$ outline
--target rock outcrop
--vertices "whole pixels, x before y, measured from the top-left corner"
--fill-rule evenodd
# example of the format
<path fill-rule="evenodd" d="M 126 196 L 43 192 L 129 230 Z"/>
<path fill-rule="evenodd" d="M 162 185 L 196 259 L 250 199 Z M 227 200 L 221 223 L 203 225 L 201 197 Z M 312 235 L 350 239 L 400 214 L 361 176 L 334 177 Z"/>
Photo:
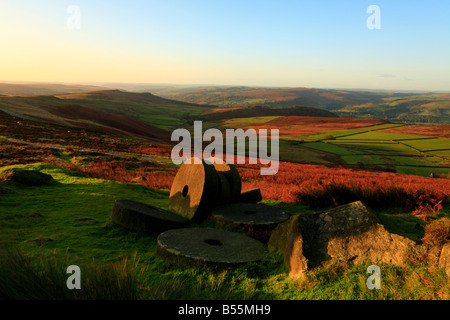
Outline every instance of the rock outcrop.
<path fill-rule="evenodd" d="M 445 269 L 444 270 L 449 278 L 450 278 L 450 242 L 447 242 L 443 247 L 440 255 L 439 262 L 439 267 L 443 269 Z"/>
<path fill-rule="evenodd" d="M 55 184 L 56 182 L 51 175 L 46 174 L 36 170 L 25 170 L 13 169 L 15 170 L 8 171 L 1 175 L 0 181 L 10 182 L 15 183 L 26 186 L 42 186 Z"/>
<path fill-rule="evenodd" d="M 415 242 L 402 236 L 390 233 L 379 223 L 375 216 L 362 202 L 358 201 L 326 211 L 308 214 L 300 214 L 292 216 L 288 221 L 281 224 L 274 230 L 269 241 L 269 247 L 273 250 L 279 250 L 284 252 L 286 264 L 292 277 L 298 277 L 304 274 L 307 270 L 318 266 L 327 261 L 335 260 L 356 263 L 361 263 L 367 261 L 380 261 L 397 265 L 402 265 L 412 256 L 416 254 L 416 246 Z"/>

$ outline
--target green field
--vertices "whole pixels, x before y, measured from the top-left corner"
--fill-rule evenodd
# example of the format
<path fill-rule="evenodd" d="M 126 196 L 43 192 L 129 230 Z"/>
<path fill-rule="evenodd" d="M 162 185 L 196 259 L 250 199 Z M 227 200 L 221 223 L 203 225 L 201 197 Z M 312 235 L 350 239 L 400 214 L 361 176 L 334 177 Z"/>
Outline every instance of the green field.
<path fill-rule="evenodd" d="M 434 138 L 412 135 L 387 133 L 381 130 L 388 128 L 394 124 L 387 124 L 349 130 L 319 133 L 321 134 L 296 137 L 296 139 L 306 141 L 296 146 L 302 150 L 295 151 L 292 142 L 287 152 L 287 160 L 294 159 L 296 154 L 301 154 L 302 161 L 311 154 L 310 162 L 323 163 L 332 162 L 336 164 L 346 164 L 368 169 L 372 167 L 383 168 L 391 170 L 395 169 L 399 173 L 404 173 L 425 176 L 432 174 L 448 174 L 450 166 L 450 139 L 442 138 Z M 305 148 L 323 152 L 318 154 L 302 152 Z M 281 153 L 282 160 L 285 153 Z M 324 153 L 328 153 L 327 157 Z"/>
<path fill-rule="evenodd" d="M 361 135 L 368 134 L 377 133 L 377 130 L 381 130 L 395 127 L 402 126 L 401 124 L 386 123 L 388 124 L 383 124 L 375 125 L 368 127 L 353 128 L 351 129 L 343 130 L 327 131 L 312 135 L 305 135 L 296 137 L 297 140 L 300 139 L 307 141 L 324 140 L 330 138 L 328 137 L 333 137 L 333 139 L 356 139 L 360 140 L 365 138 L 360 138 Z M 375 136 L 374 140 L 379 140 Z"/>
<path fill-rule="evenodd" d="M 337 138 L 345 140 L 366 140 L 387 141 L 397 140 L 414 139 L 422 139 L 423 137 L 421 136 L 401 134 L 390 133 L 375 131 L 371 131 L 369 132 L 364 132 L 359 134 L 344 136 L 337 137 Z"/>
<path fill-rule="evenodd" d="M 385 129 L 404 126 L 401 124 L 385 123 L 374 125 L 344 130 L 326 131 L 311 135 L 293 136 L 283 135 L 283 128 L 280 128 L 280 155 L 280 160 L 308 163 L 343 165 L 348 165 L 363 169 L 394 170 L 399 173 L 414 174 L 424 176 L 428 176 L 432 174 L 447 174 L 450 167 L 450 139 L 429 137 L 407 134 L 384 132 Z M 250 127 L 254 125 L 262 125 L 278 117 L 253 117 L 247 118 L 228 119 L 220 123 L 222 130 L 229 127 L 233 128 Z M 214 127 L 215 122 L 206 122 L 203 129 Z M 286 130 L 291 130 L 295 124 L 290 123 Z"/>
<path fill-rule="evenodd" d="M 279 118 L 279 116 L 265 116 L 263 117 L 239 118 L 228 119 L 222 122 L 221 126 L 234 128 L 245 127 L 255 125 L 261 125 L 273 120 Z"/>
<path fill-rule="evenodd" d="M 402 141 L 403 144 L 410 146 L 414 148 L 425 152 L 433 150 L 445 150 L 449 151 L 450 149 L 450 139 L 445 139 L 436 138 L 432 139 L 424 139 L 412 140 Z"/>

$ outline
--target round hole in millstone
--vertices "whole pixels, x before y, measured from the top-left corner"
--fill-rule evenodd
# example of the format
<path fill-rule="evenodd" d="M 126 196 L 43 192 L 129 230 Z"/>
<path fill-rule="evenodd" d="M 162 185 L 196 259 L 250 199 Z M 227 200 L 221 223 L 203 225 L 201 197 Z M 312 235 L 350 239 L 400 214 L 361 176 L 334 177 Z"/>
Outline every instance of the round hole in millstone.
<path fill-rule="evenodd" d="M 209 245 L 214 246 L 221 246 L 222 244 L 222 242 L 218 240 L 214 239 L 206 239 L 204 242 Z"/>
<path fill-rule="evenodd" d="M 189 186 L 188 185 L 184 186 L 184 187 L 182 191 L 182 196 L 185 197 L 187 196 L 189 190 Z"/>
<path fill-rule="evenodd" d="M 233 203 L 215 208 L 212 213 L 212 218 L 219 222 L 236 226 L 253 227 L 265 227 L 274 226 L 285 221 L 290 217 L 283 210 L 270 206 L 262 204 L 246 203 Z"/>
<path fill-rule="evenodd" d="M 157 255 L 165 258 L 170 262 L 182 266 L 190 265 L 197 266 L 226 266 L 237 265 L 259 260 L 265 257 L 268 253 L 267 247 L 261 242 L 244 235 L 237 233 L 219 229 L 207 228 L 185 228 L 166 231 L 160 234 L 157 239 Z"/>
<path fill-rule="evenodd" d="M 161 232 L 166 230 L 185 227 L 189 223 L 187 219 L 179 215 L 141 202 L 130 200 L 124 200 L 116 200 L 114 204 L 111 216 L 111 220 L 115 223 L 132 231 L 157 232 Z"/>

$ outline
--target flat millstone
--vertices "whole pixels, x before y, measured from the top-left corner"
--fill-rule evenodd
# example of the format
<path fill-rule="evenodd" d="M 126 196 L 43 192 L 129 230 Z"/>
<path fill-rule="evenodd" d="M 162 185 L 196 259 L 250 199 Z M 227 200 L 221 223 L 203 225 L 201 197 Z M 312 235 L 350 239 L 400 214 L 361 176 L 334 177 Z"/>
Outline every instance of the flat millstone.
<path fill-rule="evenodd" d="M 157 255 L 158 255 L 177 265 L 184 266 L 187 264 L 194 266 L 227 266 L 238 265 L 262 259 L 267 255 L 268 251 L 267 247 L 262 243 L 256 240 L 241 234 L 218 229 L 208 228 L 185 228 L 166 231 L 160 234 L 157 239 Z"/>
<path fill-rule="evenodd" d="M 189 221 L 185 218 L 176 214 L 141 202 L 130 200 L 116 200 L 112 211 L 111 218 L 113 222 L 126 228 L 132 231 L 159 232 L 172 229 L 185 227 Z"/>
<path fill-rule="evenodd" d="M 213 210 L 212 214 L 212 218 L 219 222 L 235 226 L 242 226 L 246 227 L 250 226 L 259 227 L 273 227 L 289 219 L 289 215 L 280 209 L 262 204 L 246 203 L 234 203 L 227 205 L 218 207 Z"/>

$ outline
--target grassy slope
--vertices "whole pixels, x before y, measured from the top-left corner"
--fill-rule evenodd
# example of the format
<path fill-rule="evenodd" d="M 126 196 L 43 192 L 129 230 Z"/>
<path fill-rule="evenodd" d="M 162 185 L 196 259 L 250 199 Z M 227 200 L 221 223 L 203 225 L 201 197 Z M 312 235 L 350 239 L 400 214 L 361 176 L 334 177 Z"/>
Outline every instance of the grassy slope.
<path fill-rule="evenodd" d="M 116 90 L 111 90 L 107 91 L 102 91 L 85 93 L 63 94 L 55 96 L 23 97 L 0 97 L 0 107 L 12 111 L 40 119 L 46 119 L 56 121 L 63 124 L 69 124 L 67 117 L 62 111 L 64 108 L 80 106 L 107 113 L 123 116 L 142 121 L 154 126 L 166 129 L 171 129 L 183 126 L 185 115 L 198 115 L 209 108 L 206 106 L 200 106 L 187 103 L 169 100 L 158 97 L 148 93 L 136 93 L 124 92 Z M 70 119 L 74 118 L 74 115 L 70 115 Z M 79 119 L 85 121 L 89 119 Z"/>
<path fill-rule="evenodd" d="M 36 164 L 15 166 L 27 169 L 37 169 L 52 175 L 60 184 L 44 187 L 8 187 L 16 193 L 0 195 L 0 242 L 15 245 L 34 260 L 54 255 L 67 264 L 78 264 L 82 266 L 95 262 L 99 267 L 128 258 L 138 280 L 138 299 L 449 299 L 450 289 L 442 269 L 432 270 L 421 264 L 402 268 L 379 263 L 382 271 L 382 290 L 367 290 L 365 283 L 368 277 L 366 270 L 370 263 L 349 268 L 339 264 L 319 268 L 309 273 L 306 279 L 298 282 L 288 278 L 280 253 L 272 253 L 262 261 L 237 268 L 213 272 L 201 269 L 171 267 L 163 260 L 155 256 L 156 234 L 133 233 L 112 224 L 110 214 L 114 200 L 118 198 L 132 199 L 167 208 L 168 202 L 168 191 L 151 189 L 138 185 L 120 183 L 80 176 L 68 171 L 47 165 Z M 386 222 L 391 230 L 408 234 L 414 239 L 419 236 L 413 227 L 418 219 L 408 216 L 381 214 L 381 218 Z M 40 247 L 29 241 L 40 238 L 49 238 L 53 240 Z M 75 221 L 81 218 L 89 218 L 95 221 L 90 224 Z M 289 206 L 289 213 L 297 212 L 303 208 Z M 281 203 L 269 201 L 271 205 L 286 206 Z M 215 226 L 210 221 L 201 226 Z M 2 167 L 1 172 L 11 167 Z"/>

